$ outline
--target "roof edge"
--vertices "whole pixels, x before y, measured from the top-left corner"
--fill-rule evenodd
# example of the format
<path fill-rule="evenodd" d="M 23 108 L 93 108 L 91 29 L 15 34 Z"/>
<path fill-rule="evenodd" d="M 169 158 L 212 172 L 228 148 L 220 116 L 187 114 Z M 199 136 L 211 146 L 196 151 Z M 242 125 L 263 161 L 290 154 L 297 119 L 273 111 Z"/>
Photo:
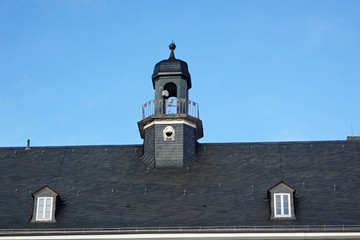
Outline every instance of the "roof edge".
<path fill-rule="evenodd" d="M 121 239 L 134 238 L 135 234 L 137 239 L 141 239 L 143 237 L 148 239 L 150 235 L 156 238 L 165 238 L 170 239 L 179 238 L 179 233 L 185 238 L 208 238 L 210 233 L 212 237 L 217 234 L 225 238 L 250 239 L 248 238 L 260 239 L 289 239 L 289 237 L 301 237 L 291 239 L 325 239 L 329 237 L 336 239 L 346 237 L 346 239 L 360 239 L 360 225 L 300 225 L 278 226 L 271 225 L 267 226 L 227 226 L 222 227 L 218 226 L 189 227 L 165 228 L 160 227 L 146 228 L 89 228 L 57 229 L 0 229 L 0 237 L 9 236 L 27 236 L 21 239 L 35 239 L 40 236 L 48 236 L 50 240 L 52 236 L 64 236 L 58 239 L 78 239 L 78 235 L 86 235 L 88 239 L 98 239 L 99 235 L 102 235 L 103 239 L 108 239 L 104 236 L 112 236 L 117 235 Z M 96 238 L 88 238 L 93 235 Z"/>
<path fill-rule="evenodd" d="M 343 143 L 341 144 L 348 143 L 360 143 L 360 142 L 349 141 L 345 140 L 318 140 L 314 141 L 285 141 L 267 142 L 231 142 L 213 143 L 199 143 L 202 145 L 228 145 L 247 144 L 268 145 L 287 144 L 318 144 L 337 143 Z"/>
<path fill-rule="evenodd" d="M 290 144 L 325 144 L 332 143 L 345 144 L 343 143 L 352 144 L 360 144 L 360 141 L 335 140 L 318 140 L 314 141 L 287 141 L 265 142 L 222 142 L 216 143 L 212 142 L 201 142 L 198 144 L 205 145 L 213 146 L 220 145 L 218 146 L 225 145 L 237 145 L 241 144 L 248 145 L 267 145 Z M 61 148 L 75 148 L 98 147 L 130 147 L 134 146 L 135 147 L 140 147 L 144 145 L 141 143 L 139 144 L 121 144 L 117 145 L 113 144 L 107 145 L 73 145 L 51 146 L 32 146 L 31 149 L 40 149 Z M 0 147 L 0 150 L 6 150 L 4 149 L 12 150 L 25 149 L 25 146 L 11 146 L 7 147 Z"/>
<path fill-rule="evenodd" d="M 53 146 L 31 146 L 31 149 L 43 149 L 60 148 L 78 148 L 97 147 L 130 147 L 134 146 L 135 147 L 142 146 L 142 144 L 123 144 L 119 145 L 71 145 Z M 12 147 L 0 147 L 0 150 L 8 149 L 10 150 L 15 149 L 13 150 L 24 149 L 26 148 L 23 146 L 14 146 Z"/>

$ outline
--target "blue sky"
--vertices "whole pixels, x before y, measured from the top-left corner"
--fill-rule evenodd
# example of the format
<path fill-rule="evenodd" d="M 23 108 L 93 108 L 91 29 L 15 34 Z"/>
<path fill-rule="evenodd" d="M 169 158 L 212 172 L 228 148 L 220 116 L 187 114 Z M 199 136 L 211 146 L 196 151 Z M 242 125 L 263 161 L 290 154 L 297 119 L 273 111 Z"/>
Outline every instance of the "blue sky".
<path fill-rule="evenodd" d="M 199 103 L 205 136 L 199 142 L 253 142 L 286 141 L 343 140 L 350 135 L 360 135 L 360 1 L 172 1 L 88 1 L 84 0 L 54 1 L 14 1 L 0 0 L 0 147 L 15 146 L 25 146 L 28 137 L 35 146 L 123 144 L 142 143 L 137 126 L 137 121 L 141 120 L 141 105 L 154 97 L 151 79 L 154 64 L 169 57 L 168 45 L 173 39 L 176 44 L 175 56 L 187 62 L 192 78 L 191 100 Z"/>

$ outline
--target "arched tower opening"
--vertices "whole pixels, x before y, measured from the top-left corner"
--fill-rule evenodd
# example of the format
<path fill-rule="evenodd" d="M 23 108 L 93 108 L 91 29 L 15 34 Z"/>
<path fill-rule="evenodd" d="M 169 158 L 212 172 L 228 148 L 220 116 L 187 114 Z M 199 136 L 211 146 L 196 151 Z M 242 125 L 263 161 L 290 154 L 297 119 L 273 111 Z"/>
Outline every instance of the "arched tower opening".
<path fill-rule="evenodd" d="M 177 109 L 177 88 L 176 84 L 172 82 L 169 82 L 165 84 L 163 88 L 164 89 L 163 92 L 162 97 L 163 95 L 163 105 L 164 113 L 167 114 L 175 114 L 178 112 Z"/>
<path fill-rule="evenodd" d="M 166 99 L 169 98 L 173 97 L 177 98 L 177 88 L 176 84 L 172 82 L 169 82 L 165 84 L 163 88 L 164 90 L 162 91 L 168 91 L 164 93 L 163 96 Z M 164 96 L 165 94 L 168 96 Z"/>

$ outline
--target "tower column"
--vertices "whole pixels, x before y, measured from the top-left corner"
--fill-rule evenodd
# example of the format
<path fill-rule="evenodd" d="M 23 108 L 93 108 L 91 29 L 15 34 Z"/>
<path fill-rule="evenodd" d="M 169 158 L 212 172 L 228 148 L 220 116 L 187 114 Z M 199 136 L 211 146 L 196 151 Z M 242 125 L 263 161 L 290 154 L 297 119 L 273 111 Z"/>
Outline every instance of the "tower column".
<path fill-rule="evenodd" d="M 176 47 L 173 42 L 168 46 L 171 51 L 169 59 L 161 61 L 155 65 L 152 78 L 155 95 L 155 99 L 143 105 L 143 119 L 138 122 L 141 137 L 144 139 L 144 155 L 140 158 L 147 164 L 149 168 L 158 167 L 156 168 L 167 167 L 180 167 L 187 166 L 193 163 L 196 158 L 197 140 L 203 136 L 202 122 L 198 117 L 198 107 L 196 103 L 190 101 L 188 91 L 191 87 L 191 77 L 189 72 L 187 63 L 181 60 L 175 58 L 174 51 Z M 189 111 L 189 107 L 193 107 L 192 111 Z"/>

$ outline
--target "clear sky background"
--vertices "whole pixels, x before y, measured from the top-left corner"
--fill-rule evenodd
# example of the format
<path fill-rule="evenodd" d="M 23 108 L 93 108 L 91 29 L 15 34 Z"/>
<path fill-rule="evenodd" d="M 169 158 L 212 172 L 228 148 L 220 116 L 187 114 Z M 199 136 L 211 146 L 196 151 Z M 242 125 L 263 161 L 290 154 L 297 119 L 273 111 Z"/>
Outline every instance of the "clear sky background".
<path fill-rule="evenodd" d="M 15 146 L 25 146 L 29 137 L 33 146 L 127 144 L 142 144 L 136 123 L 141 120 L 141 105 L 155 97 L 151 77 L 154 65 L 169 56 L 168 44 L 173 40 L 176 44 L 175 56 L 187 62 L 192 79 L 190 99 L 198 103 L 204 127 L 204 138 L 199 142 L 256 142 L 279 141 L 343 140 L 350 135 L 360 135 L 360 1 L 278 1 L 88 1 L 84 0 L 54 1 L 16 1 L 0 0 L 0 147 Z"/>

